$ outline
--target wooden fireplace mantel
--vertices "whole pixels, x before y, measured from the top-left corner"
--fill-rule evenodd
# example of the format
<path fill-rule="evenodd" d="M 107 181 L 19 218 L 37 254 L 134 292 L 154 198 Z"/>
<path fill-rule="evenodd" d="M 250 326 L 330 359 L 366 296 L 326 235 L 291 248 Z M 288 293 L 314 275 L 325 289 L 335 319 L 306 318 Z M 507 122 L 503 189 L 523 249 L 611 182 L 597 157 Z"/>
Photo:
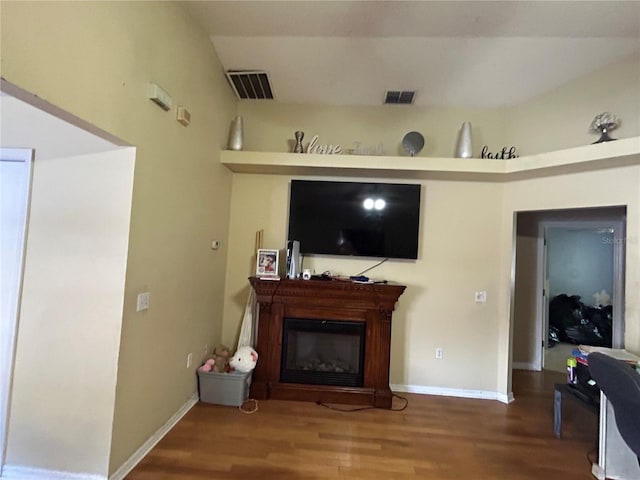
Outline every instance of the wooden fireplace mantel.
<path fill-rule="evenodd" d="M 251 383 L 251 397 L 257 399 L 274 399 L 314 401 L 329 403 L 360 404 L 384 408 L 391 408 L 392 394 L 389 385 L 389 373 L 392 312 L 398 299 L 407 287 L 394 284 L 364 284 L 338 280 L 300 280 L 296 279 L 262 280 L 256 277 L 249 277 L 250 282 L 257 295 L 259 310 L 257 325 L 257 350 L 259 358 Z M 280 381 L 283 326 L 283 318 L 296 318 L 359 322 L 365 322 L 365 346 L 364 379 L 362 387 L 352 387 L 286 383 Z"/>

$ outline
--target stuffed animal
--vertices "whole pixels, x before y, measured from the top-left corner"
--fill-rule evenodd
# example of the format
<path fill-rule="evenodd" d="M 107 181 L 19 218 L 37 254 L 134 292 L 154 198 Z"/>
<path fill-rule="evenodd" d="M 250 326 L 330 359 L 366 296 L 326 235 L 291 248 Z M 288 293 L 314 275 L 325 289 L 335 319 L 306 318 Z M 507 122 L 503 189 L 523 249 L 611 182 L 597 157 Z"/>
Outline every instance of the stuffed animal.
<path fill-rule="evenodd" d="M 202 372 L 211 372 L 215 363 L 215 358 L 208 358 L 200 368 L 198 369 Z"/>
<path fill-rule="evenodd" d="M 233 370 L 241 372 L 248 372 L 252 371 L 255 367 L 258 359 L 258 355 L 256 351 L 252 348 L 248 346 L 244 346 L 237 349 L 237 350 L 229 362 L 230 365 Z"/>
<path fill-rule="evenodd" d="M 218 345 L 214 350 L 214 358 L 215 362 L 212 366 L 212 371 L 216 372 L 225 373 L 230 371 L 229 362 L 230 352 L 229 348 L 224 345 Z"/>

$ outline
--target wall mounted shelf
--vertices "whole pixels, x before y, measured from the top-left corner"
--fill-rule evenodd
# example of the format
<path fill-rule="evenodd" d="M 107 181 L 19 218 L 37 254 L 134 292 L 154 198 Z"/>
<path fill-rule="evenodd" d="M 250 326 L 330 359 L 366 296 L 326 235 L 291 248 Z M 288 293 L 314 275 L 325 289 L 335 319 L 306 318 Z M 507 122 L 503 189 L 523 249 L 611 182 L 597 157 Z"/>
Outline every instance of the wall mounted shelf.
<path fill-rule="evenodd" d="M 439 179 L 501 181 L 561 174 L 636 164 L 640 164 L 640 136 L 610 142 L 576 147 L 542 154 L 530 155 L 508 160 L 419 157 L 303 154 L 268 152 L 230 151 L 221 151 L 221 163 L 235 173 L 244 173 L 362 177 Z"/>

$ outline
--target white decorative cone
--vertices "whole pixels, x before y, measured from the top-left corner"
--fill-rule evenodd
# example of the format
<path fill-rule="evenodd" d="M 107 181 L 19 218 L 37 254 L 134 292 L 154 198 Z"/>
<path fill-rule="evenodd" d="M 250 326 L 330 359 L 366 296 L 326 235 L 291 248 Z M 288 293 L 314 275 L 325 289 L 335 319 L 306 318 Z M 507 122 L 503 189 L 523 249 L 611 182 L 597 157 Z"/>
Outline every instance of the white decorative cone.
<path fill-rule="evenodd" d="M 228 149 L 238 151 L 242 150 L 243 146 L 243 120 L 241 116 L 236 116 L 232 122 L 230 130 L 229 135 Z"/>
<path fill-rule="evenodd" d="M 455 158 L 472 158 L 473 155 L 472 150 L 472 135 L 471 126 L 470 122 L 464 122 L 459 132 L 455 152 Z"/>

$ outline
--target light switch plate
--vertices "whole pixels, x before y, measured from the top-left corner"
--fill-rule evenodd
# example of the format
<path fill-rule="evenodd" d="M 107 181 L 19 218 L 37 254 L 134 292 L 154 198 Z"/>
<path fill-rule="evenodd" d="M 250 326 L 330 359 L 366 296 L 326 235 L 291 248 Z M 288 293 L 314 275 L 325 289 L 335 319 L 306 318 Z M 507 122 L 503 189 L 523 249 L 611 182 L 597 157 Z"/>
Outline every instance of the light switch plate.
<path fill-rule="evenodd" d="M 146 310 L 148 310 L 150 301 L 150 293 L 148 292 L 145 292 L 138 294 L 137 301 L 137 310 L 138 312 Z"/>
<path fill-rule="evenodd" d="M 177 112 L 176 117 L 177 121 L 184 126 L 188 126 L 190 123 L 191 114 L 190 113 L 184 106 L 178 106 L 177 108 Z"/>

